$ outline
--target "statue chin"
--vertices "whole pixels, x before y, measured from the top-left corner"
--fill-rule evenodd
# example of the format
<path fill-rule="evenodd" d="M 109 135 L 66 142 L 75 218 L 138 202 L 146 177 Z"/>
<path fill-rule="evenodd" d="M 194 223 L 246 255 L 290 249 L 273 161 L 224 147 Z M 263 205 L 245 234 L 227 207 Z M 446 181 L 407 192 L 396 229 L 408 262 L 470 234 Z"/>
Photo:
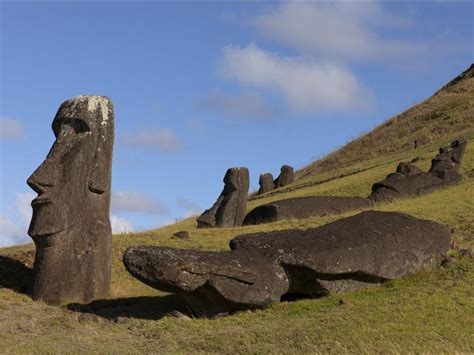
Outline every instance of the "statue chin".
<path fill-rule="evenodd" d="M 57 235 L 65 230 L 64 221 L 62 213 L 58 211 L 50 204 L 46 205 L 38 206 L 33 206 L 33 217 L 30 224 L 29 228 L 28 233 L 36 242 L 40 240 L 47 239 L 52 241 L 56 239 L 52 237 Z"/>

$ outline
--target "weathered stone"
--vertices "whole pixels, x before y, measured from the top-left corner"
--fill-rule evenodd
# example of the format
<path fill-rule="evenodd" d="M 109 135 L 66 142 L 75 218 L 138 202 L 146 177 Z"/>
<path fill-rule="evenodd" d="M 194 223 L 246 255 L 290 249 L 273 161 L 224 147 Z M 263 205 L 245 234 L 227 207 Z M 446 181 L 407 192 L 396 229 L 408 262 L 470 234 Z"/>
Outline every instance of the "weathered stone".
<path fill-rule="evenodd" d="M 262 257 L 251 252 L 244 253 L 228 252 L 197 251 L 148 246 L 130 247 L 124 255 L 124 265 L 131 274 L 146 284 L 163 291 L 180 294 L 196 315 L 207 316 L 249 308 L 263 307 L 275 302 L 279 301 L 281 295 L 287 293 L 289 282 L 284 271 L 281 267 Z"/>
<path fill-rule="evenodd" d="M 217 200 L 212 207 L 204 212 L 201 216 L 197 218 L 198 227 L 228 227 L 241 226 L 245 216 L 249 186 L 249 172 L 246 167 L 228 169 L 223 180 L 225 185 L 223 190 Z"/>
<path fill-rule="evenodd" d="M 439 188 L 445 187 L 456 183 L 460 181 L 462 177 L 459 173 L 459 169 L 467 142 L 463 140 L 455 140 L 447 147 L 440 148 L 439 153 L 432 161 L 431 167 L 426 174 L 413 165 L 406 163 L 400 163 L 396 173 L 389 174 L 384 180 L 376 183 L 372 187 L 372 192 L 369 198 L 375 201 L 383 201 L 415 196 L 427 193 Z"/>
<path fill-rule="evenodd" d="M 285 186 L 292 183 L 294 180 L 294 168 L 288 165 L 283 165 L 281 168 L 280 174 L 274 182 L 275 188 L 277 188 Z"/>
<path fill-rule="evenodd" d="M 259 179 L 259 183 L 260 187 L 256 195 L 260 195 L 268 192 L 273 190 L 275 187 L 275 185 L 273 181 L 273 177 L 271 173 L 265 173 L 260 175 Z"/>
<path fill-rule="evenodd" d="M 114 134 L 114 115 L 112 103 L 106 96 L 78 96 L 64 102 L 60 107 L 53 121 L 52 126 L 56 139 L 46 159 L 28 179 L 28 184 L 39 196 L 32 201 L 33 214 L 28 233 L 36 244 L 36 253 L 31 291 L 32 299 L 39 299 L 51 304 L 58 304 L 66 301 L 87 303 L 97 298 L 105 298 L 109 291 L 111 267 L 111 227 L 109 218 L 111 185 L 111 171 Z"/>
<path fill-rule="evenodd" d="M 248 213 L 244 220 L 244 225 L 250 225 L 275 222 L 276 221 L 292 219 L 302 219 L 320 216 L 338 214 L 351 210 L 366 208 L 373 206 L 373 201 L 367 198 L 355 197 L 321 196 L 311 196 L 281 200 L 265 204 L 257 207 Z"/>
<path fill-rule="evenodd" d="M 190 236 L 188 231 L 179 231 L 175 233 L 174 233 L 172 237 L 172 238 L 177 239 L 190 239 Z"/>
<path fill-rule="evenodd" d="M 451 234 L 449 229 L 437 223 L 418 219 L 402 213 L 366 211 L 355 216 L 342 219 L 318 228 L 257 233 L 239 236 L 230 242 L 231 251 L 218 252 L 183 250 L 150 246 L 134 247 L 127 250 L 124 256 L 124 264 L 129 272 L 143 282 L 162 291 L 181 294 L 197 315 L 209 315 L 250 308 L 264 307 L 291 294 L 322 296 L 379 284 L 386 280 L 403 277 L 442 260 L 451 244 Z"/>

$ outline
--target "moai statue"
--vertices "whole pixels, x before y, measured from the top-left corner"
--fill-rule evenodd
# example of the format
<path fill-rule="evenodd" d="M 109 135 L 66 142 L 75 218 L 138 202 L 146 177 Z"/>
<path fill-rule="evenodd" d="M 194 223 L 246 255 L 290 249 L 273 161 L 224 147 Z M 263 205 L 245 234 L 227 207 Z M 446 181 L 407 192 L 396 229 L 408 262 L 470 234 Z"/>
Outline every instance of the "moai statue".
<path fill-rule="evenodd" d="M 201 216 L 197 218 L 198 227 L 230 227 L 241 226 L 245 217 L 249 186 L 249 172 L 247 168 L 234 168 L 228 169 L 223 180 L 225 185 L 223 190 L 217 200 L 212 207 L 204 212 Z"/>
<path fill-rule="evenodd" d="M 275 185 L 273 181 L 273 177 L 271 173 L 264 173 L 260 175 L 259 179 L 259 183 L 260 187 L 256 195 L 260 195 L 273 190 L 275 187 Z"/>
<path fill-rule="evenodd" d="M 28 179 L 27 183 L 39 196 L 32 201 L 33 214 L 28 233 L 32 238 L 36 246 L 36 256 L 30 293 L 33 299 L 42 300 L 50 304 L 69 302 L 87 303 L 95 299 L 107 297 L 110 285 L 111 265 L 111 227 L 109 215 L 110 206 L 112 154 L 114 137 L 114 115 L 112 101 L 104 96 L 81 95 L 66 101 L 61 105 L 52 123 L 52 128 L 56 139 L 45 160 Z"/>
<path fill-rule="evenodd" d="M 282 165 L 280 174 L 274 182 L 276 188 L 282 187 L 292 183 L 294 180 L 294 168 L 288 165 Z"/>

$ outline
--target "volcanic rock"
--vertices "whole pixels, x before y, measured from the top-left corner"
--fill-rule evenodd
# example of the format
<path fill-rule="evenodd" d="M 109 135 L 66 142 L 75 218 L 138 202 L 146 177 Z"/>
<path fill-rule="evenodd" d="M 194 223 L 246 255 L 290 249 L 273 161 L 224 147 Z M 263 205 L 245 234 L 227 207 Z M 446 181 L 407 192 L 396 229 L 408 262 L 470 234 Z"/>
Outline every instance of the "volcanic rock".
<path fill-rule="evenodd" d="M 143 282 L 162 291 L 181 294 L 197 315 L 207 316 L 244 309 L 260 308 L 279 301 L 283 296 L 292 294 L 322 296 L 379 284 L 387 280 L 403 277 L 442 260 L 451 244 L 451 231 L 438 223 L 418 219 L 402 213 L 368 211 L 336 221 L 321 227 L 304 230 L 297 229 L 244 235 L 234 238 L 230 243 L 231 251 L 217 252 L 185 250 L 147 246 L 129 248 L 124 255 L 124 265 L 130 273 Z"/>
<path fill-rule="evenodd" d="M 319 196 L 304 197 L 281 200 L 265 204 L 257 207 L 248 213 L 244 220 L 244 225 L 250 225 L 275 222 L 276 221 L 292 219 L 302 219 L 320 216 L 338 214 L 351 210 L 371 207 L 374 203 L 370 199 L 358 197 Z"/>
<path fill-rule="evenodd" d="M 241 226 L 245 216 L 249 186 L 249 172 L 246 167 L 228 169 L 223 180 L 225 185 L 223 190 L 217 200 L 212 207 L 204 212 L 201 216 L 197 218 L 198 227 L 230 227 Z"/>
<path fill-rule="evenodd" d="M 413 165 L 406 163 L 400 163 L 396 173 L 389 174 L 384 180 L 376 183 L 372 187 L 372 192 L 369 198 L 375 201 L 384 201 L 424 194 L 440 188 L 454 184 L 460 181 L 462 176 L 458 173 L 467 142 L 463 140 L 455 140 L 447 147 L 440 148 L 439 153 L 432 161 L 431 167 L 426 174 Z"/>
<path fill-rule="evenodd" d="M 27 183 L 39 196 L 32 201 L 33 213 L 28 232 L 36 246 L 36 252 L 31 289 L 32 299 L 39 299 L 51 304 L 58 304 L 66 301 L 73 302 L 87 303 L 97 298 L 105 298 L 108 294 L 110 284 L 111 264 L 111 226 L 109 216 L 110 206 L 112 155 L 114 136 L 114 115 L 112 103 L 108 97 L 84 95 L 75 97 L 62 103 L 52 123 L 52 128 L 56 139 L 45 160 L 28 179 Z"/>
<path fill-rule="evenodd" d="M 273 181 L 273 177 L 271 173 L 265 173 L 260 175 L 259 179 L 259 183 L 260 187 L 256 195 L 260 195 L 268 192 L 273 190 L 275 187 L 275 185 Z"/>
<path fill-rule="evenodd" d="M 277 188 L 285 186 L 292 183 L 294 180 L 294 168 L 288 165 L 283 165 L 281 168 L 280 174 L 274 182 L 275 188 Z"/>

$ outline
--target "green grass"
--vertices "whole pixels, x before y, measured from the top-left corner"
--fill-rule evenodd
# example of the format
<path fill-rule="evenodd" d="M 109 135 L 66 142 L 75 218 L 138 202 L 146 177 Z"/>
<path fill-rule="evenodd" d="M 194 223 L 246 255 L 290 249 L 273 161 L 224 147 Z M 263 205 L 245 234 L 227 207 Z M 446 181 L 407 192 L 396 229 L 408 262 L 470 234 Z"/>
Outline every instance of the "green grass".
<path fill-rule="evenodd" d="M 195 220 L 191 218 L 163 228 L 141 233 L 113 236 L 113 274 L 110 298 L 90 306 L 99 317 L 83 321 L 83 313 L 71 310 L 65 305 L 56 307 L 33 301 L 23 293 L 31 271 L 33 244 L 0 249 L 0 284 L 8 286 L 0 289 L 0 353 L 53 353 L 74 352 L 97 353 L 193 353 L 198 352 L 231 353 L 327 353 L 421 352 L 474 353 L 474 261 L 456 252 L 457 248 L 474 248 L 474 131 L 472 127 L 461 132 L 471 141 L 467 148 L 461 170 L 464 178 L 461 183 L 423 196 L 376 205 L 377 210 L 405 212 L 419 218 L 434 220 L 452 227 L 456 249 L 451 250 L 452 261 L 449 265 L 436 267 L 401 280 L 392 281 L 378 287 L 322 298 L 278 303 L 264 310 L 241 312 L 215 320 L 174 318 L 166 315 L 171 311 L 185 307 L 178 298 L 147 287 L 127 273 L 121 261 L 124 250 L 130 246 L 143 244 L 209 250 L 227 250 L 229 240 L 240 234 L 262 231 L 315 227 L 358 212 L 300 220 L 292 220 L 241 228 L 197 229 Z M 422 158 L 415 164 L 426 170 L 438 146 L 460 134 L 451 132 L 438 141 L 429 143 L 418 149 L 405 149 L 356 162 L 347 167 L 327 169 L 318 174 L 304 174 L 293 184 L 250 201 L 248 209 L 273 200 L 301 196 L 321 195 L 368 196 L 372 184 L 394 171 L 398 162 L 410 160 L 417 155 Z M 190 240 L 171 239 L 172 234 L 180 230 L 190 231 Z"/>

